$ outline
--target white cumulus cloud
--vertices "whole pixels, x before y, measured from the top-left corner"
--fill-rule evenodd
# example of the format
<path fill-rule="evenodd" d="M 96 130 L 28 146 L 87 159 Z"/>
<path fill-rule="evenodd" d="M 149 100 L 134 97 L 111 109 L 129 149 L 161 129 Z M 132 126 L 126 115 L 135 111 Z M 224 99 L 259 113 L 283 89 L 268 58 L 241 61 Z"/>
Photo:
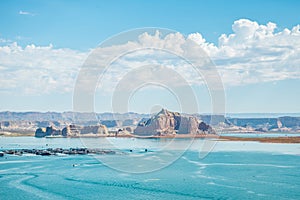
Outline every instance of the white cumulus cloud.
<path fill-rule="evenodd" d="M 9 45 L 3 46 L 0 47 L 0 91 L 14 93 L 18 94 L 22 93 L 27 94 L 41 94 L 55 92 L 67 92 L 71 91 L 80 66 L 83 62 L 87 54 L 68 49 L 54 49 L 52 45 L 46 46 L 41 46 L 29 45 L 23 48 L 14 42 Z"/>
<path fill-rule="evenodd" d="M 232 26 L 233 33 L 229 35 L 222 34 L 219 39 L 219 43 L 216 47 L 215 51 L 208 51 L 209 54 L 216 63 L 223 76 L 225 83 L 235 85 L 260 82 L 281 80 L 286 79 L 300 78 L 300 39 L 299 24 L 291 29 L 293 30 L 285 29 L 282 31 L 276 32 L 276 24 L 270 22 L 265 25 L 260 25 L 256 22 L 245 19 L 241 19 L 234 22 Z"/>
<path fill-rule="evenodd" d="M 232 33 L 227 35 L 225 34 L 220 35 L 218 44 L 208 43 L 200 33 L 193 33 L 185 36 L 180 33 L 172 33 L 162 37 L 159 31 L 153 34 L 146 33 L 140 34 L 136 41 L 132 41 L 119 45 L 113 45 L 97 49 L 97 58 L 95 61 L 103 62 L 103 58 L 120 53 L 132 48 L 145 48 L 149 46 L 172 51 L 184 56 L 188 55 L 193 58 L 203 59 L 203 57 L 198 55 L 193 55 L 195 52 L 195 45 L 191 45 L 191 41 L 197 44 L 196 46 L 204 50 L 216 65 L 217 68 L 224 84 L 229 87 L 237 85 L 250 84 L 261 82 L 275 81 L 300 78 L 300 24 L 290 29 L 286 28 L 278 32 L 276 23 L 270 22 L 266 24 L 262 24 L 246 19 L 241 19 L 234 22 L 232 26 Z M 33 44 L 22 47 L 15 43 L 11 43 L 0 46 L 0 92 L 22 93 L 29 94 L 39 94 L 55 92 L 71 92 L 81 67 L 87 57 L 89 52 L 81 52 L 65 48 L 55 48 L 51 45 L 47 46 L 37 46 Z M 130 70 L 140 66 L 151 65 L 163 65 L 175 70 L 192 84 L 202 84 L 198 76 L 191 69 L 191 65 L 177 60 L 174 64 L 174 58 L 175 57 L 149 49 L 128 54 L 114 63 L 111 69 L 107 70 L 104 80 L 109 88 L 109 82 L 116 85 L 119 80 Z"/>

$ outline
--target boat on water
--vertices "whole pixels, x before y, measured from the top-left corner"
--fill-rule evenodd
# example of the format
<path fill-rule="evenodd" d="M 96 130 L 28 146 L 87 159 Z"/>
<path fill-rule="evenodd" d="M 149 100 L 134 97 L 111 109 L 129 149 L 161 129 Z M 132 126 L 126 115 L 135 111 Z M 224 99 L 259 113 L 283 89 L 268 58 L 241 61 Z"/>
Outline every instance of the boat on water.
<path fill-rule="evenodd" d="M 48 136 L 45 136 L 45 138 L 66 138 L 64 136 L 60 135 L 52 135 Z"/>

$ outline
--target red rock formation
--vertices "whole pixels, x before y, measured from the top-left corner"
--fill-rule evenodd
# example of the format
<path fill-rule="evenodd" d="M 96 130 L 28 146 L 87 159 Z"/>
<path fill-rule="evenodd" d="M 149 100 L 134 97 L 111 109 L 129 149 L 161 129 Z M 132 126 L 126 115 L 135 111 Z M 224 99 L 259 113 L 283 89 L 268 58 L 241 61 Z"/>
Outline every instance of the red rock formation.
<path fill-rule="evenodd" d="M 183 116 L 179 113 L 175 112 L 171 112 L 163 108 L 161 111 L 151 118 L 147 120 L 140 122 L 134 131 L 134 134 L 139 135 L 157 135 L 180 134 L 199 134 L 206 133 L 210 134 L 215 133 L 210 126 L 199 120 L 195 117 L 191 116 Z"/>

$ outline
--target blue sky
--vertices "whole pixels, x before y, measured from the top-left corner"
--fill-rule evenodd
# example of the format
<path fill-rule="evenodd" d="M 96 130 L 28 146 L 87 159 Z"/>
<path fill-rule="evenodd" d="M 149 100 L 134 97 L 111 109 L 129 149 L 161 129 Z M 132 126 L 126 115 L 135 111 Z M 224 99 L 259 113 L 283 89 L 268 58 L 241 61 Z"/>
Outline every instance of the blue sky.
<path fill-rule="evenodd" d="M 18 40 L 18 44 L 25 45 L 33 43 L 37 45 L 47 45 L 51 43 L 56 47 L 86 50 L 94 47 L 106 38 L 125 30 L 142 27 L 161 27 L 173 29 L 185 34 L 196 32 L 200 32 L 208 42 L 217 42 L 220 35 L 224 33 L 227 34 L 232 32 L 231 25 L 237 19 L 245 18 L 253 20 L 263 24 L 271 21 L 276 23 L 279 30 L 283 28 L 291 28 L 299 23 L 300 18 L 299 13 L 300 2 L 296 1 L 275 1 L 269 0 L 261 1 L 257 0 L 244 2 L 238 1 L 223 0 L 177 1 L 166 0 L 142 1 L 135 0 L 129 1 L 106 1 L 88 0 L 90 1 L 78 0 L 71 1 L 65 0 L 53 0 L 49 1 L 29 0 L 24 1 L 16 0 L 6 0 L 1 2 L 0 11 L 2 20 L 0 22 L 1 31 L 0 33 L 2 37 L 14 40 Z M 33 15 L 19 15 L 20 11 L 33 13 Z"/>
<path fill-rule="evenodd" d="M 67 84 L 71 83 L 78 73 L 78 68 L 74 67 L 71 70 L 67 64 L 61 68 L 59 64 L 74 61 L 74 66 L 80 65 L 90 50 L 94 48 L 102 41 L 120 32 L 135 28 L 148 27 L 159 27 L 173 29 L 185 35 L 200 33 L 206 42 L 218 46 L 221 35 L 225 34 L 227 40 L 234 31 L 232 27 L 235 22 L 241 19 L 249 19 L 236 24 L 237 29 L 246 24 L 255 26 L 254 22 L 265 27 L 270 22 L 276 23 L 276 28 L 273 34 L 282 32 L 286 29 L 291 30 L 300 23 L 300 17 L 299 13 L 300 1 L 260 1 L 256 0 L 247 2 L 223 0 L 203 1 L 90 1 L 45 0 L 43 1 L 35 0 L 22 1 L 18 0 L 5 0 L 0 2 L 0 45 L 4 53 L 5 47 L 14 48 L 23 48 L 33 44 L 32 48 L 37 55 L 51 54 L 47 58 L 57 60 L 43 63 L 41 68 L 32 64 L 35 57 L 29 53 L 23 55 L 19 58 L 15 55 L 9 57 L 4 55 L 0 58 L 0 71 L 2 75 L 0 83 L 1 102 L 0 110 L 27 111 L 31 110 L 44 111 L 63 111 L 72 110 L 72 89 L 65 89 Z M 300 97 L 299 86 L 300 81 L 297 73 L 300 69 L 299 54 L 297 52 L 290 56 L 293 60 L 277 61 L 282 65 L 276 66 L 276 62 L 272 63 L 268 66 L 263 62 L 263 73 L 268 73 L 271 69 L 273 75 L 265 81 L 253 81 L 254 75 L 245 78 L 246 82 L 242 84 L 234 83 L 230 80 L 225 80 L 226 96 L 226 106 L 227 112 L 300 112 L 300 106 L 299 101 Z M 241 65 L 240 71 L 254 74 L 261 69 L 259 63 L 253 68 L 243 63 L 241 57 L 228 56 L 227 63 L 216 54 L 215 64 L 220 65 L 221 73 L 226 69 L 230 75 L 228 64 L 238 60 Z M 42 74 L 52 71 L 51 67 L 57 67 L 57 74 L 68 73 L 70 77 L 62 77 L 63 80 L 70 79 L 68 83 L 50 85 L 60 79 Z M 281 46 L 298 40 L 298 35 L 282 38 Z M 22 77 L 43 76 L 43 84 L 39 83 L 40 79 L 27 85 L 28 79 Z M 100 112 L 109 111 L 109 101 L 102 103 L 96 111 Z M 268 40 L 261 40 L 264 46 L 259 48 L 263 52 L 269 52 Z M 18 61 L 26 60 L 28 66 L 35 66 L 34 73 L 30 73 L 31 68 L 24 67 Z M 145 109 L 138 102 L 134 111 L 141 112 L 147 112 L 149 108 Z M 60 51 L 67 51 L 68 58 L 62 57 L 56 58 Z M 299 42 L 294 42 L 292 49 L 300 49 Z M 281 69 L 284 73 L 283 77 L 276 79 L 277 74 Z M 231 46 L 235 41 L 230 41 L 224 45 Z M 214 56 L 214 49 L 209 49 L 212 53 L 208 55 Z M 17 83 L 12 81 L 17 76 L 21 77 L 16 79 Z M 287 54 L 292 50 L 287 50 L 283 53 Z M 107 99 L 103 95 L 99 99 Z M 43 90 L 49 90 L 45 95 Z M 209 112 L 209 108 L 202 111 Z M 37 89 L 31 90 L 38 85 Z"/>

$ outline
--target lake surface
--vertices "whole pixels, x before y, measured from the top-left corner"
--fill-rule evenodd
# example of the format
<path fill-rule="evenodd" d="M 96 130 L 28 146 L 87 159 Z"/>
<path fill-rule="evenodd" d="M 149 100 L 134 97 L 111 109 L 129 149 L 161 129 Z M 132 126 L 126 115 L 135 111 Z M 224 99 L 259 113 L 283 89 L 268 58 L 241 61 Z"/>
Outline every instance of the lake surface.
<path fill-rule="evenodd" d="M 300 199 L 300 144 L 273 144 L 253 142 L 230 142 L 226 141 L 179 139 L 175 140 L 171 139 L 99 138 L 58 138 L 0 137 L 0 145 L 1 149 L 12 148 L 49 148 L 62 147 L 66 148 L 75 147 L 93 147 L 117 150 L 117 155 L 80 155 L 68 156 L 64 155 L 44 157 L 43 156 L 27 155 L 20 156 L 6 155 L 0 158 L 0 199 L 7 199 Z"/>

